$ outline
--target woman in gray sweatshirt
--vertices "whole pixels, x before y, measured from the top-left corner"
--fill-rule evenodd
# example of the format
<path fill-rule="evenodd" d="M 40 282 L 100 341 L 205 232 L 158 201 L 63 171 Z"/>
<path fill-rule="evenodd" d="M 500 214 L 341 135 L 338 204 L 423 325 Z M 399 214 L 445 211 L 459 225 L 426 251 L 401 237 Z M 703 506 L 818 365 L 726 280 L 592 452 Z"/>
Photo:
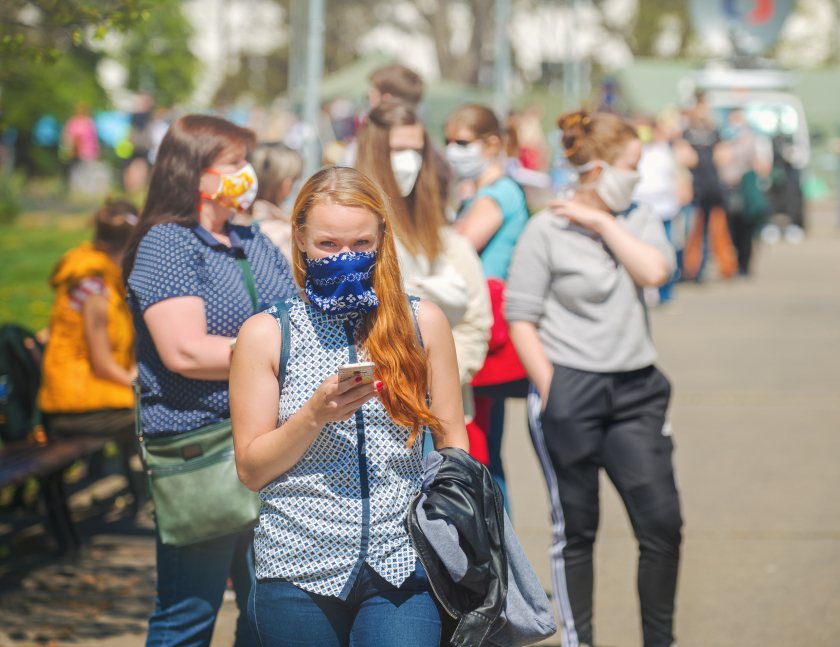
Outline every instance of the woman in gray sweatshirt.
<path fill-rule="evenodd" d="M 567 645 L 592 644 L 593 573 L 592 554 L 599 516 L 598 471 L 603 467 L 624 501 L 640 547 L 638 583 L 645 647 L 668 647 L 673 641 L 673 616 L 682 522 L 671 457 L 672 445 L 666 420 L 671 384 L 654 365 L 656 358 L 641 289 L 665 283 L 674 271 L 674 256 L 660 220 L 650 210 L 631 203 L 642 146 L 632 125 L 613 114 L 578 111 L 559 118 L 566 156 L 580 173 L 580 185 L 572 196 L 551 201 L 547 209 L 531 219 L 517 245 L 510 268 L 506 296 L 506 311 L 512 340 L 532 382 L 528 405 L 532 438 L 545 474 L 553 509 L 552 581 Z"/>

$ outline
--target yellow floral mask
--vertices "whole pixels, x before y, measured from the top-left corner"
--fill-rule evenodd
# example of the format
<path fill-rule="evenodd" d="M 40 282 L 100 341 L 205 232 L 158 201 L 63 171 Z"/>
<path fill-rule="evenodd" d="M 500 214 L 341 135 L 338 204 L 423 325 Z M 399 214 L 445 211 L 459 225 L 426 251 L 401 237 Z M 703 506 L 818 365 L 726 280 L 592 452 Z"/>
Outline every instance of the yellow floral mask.
<path fill-rule="evenodd" d="M 215 193 L 200 192 L 200 198 L 215 201 L 221 205 L 239 211 L 246 211 L 253 203 L 256 198 L 258 190 L 258 182 L 255 170 L 250 163 L 247 163 L 235 173 L 220 173 L 214 169 L 208 169 L 204 172 L 219 176 L 219 186 Z"/>

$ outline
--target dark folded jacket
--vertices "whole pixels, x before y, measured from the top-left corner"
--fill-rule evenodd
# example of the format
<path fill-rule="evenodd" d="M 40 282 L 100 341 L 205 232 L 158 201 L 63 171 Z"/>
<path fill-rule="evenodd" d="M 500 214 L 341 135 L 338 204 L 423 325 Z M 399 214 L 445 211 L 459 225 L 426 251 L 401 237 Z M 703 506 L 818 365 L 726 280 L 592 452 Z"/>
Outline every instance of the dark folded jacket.
<path fill-rule="evenodd" d="M 410 507 L 407 517 L 408 531 L 438 603 L 458 623 L 449 642 L 455 647 L 478 647 L 482 645 L 512 647 L 536 642 L 553 634 L 556 628 L 547 598 L 523 552 L 504 512 L 501 493 L 486 468 L 461 449 L 446 448 L 429 454 L 424 460 L 425 474 L 422 490 Z"/>

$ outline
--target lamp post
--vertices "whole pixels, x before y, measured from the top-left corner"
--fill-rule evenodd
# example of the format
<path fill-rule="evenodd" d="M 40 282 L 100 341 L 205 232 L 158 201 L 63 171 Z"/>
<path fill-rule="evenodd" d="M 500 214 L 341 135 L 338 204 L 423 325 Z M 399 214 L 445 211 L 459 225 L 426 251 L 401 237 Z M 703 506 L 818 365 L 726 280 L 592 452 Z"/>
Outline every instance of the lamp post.
<path fill-rule="evenodd" d="M 582 78 L 581 64 L 578 55 L 576 43 L 578 27 L 578 0 L 565 0 L 564 20 L 566 28 L 566 49 L 563 70 L 563 104 L 566 109 L 578 106 L 580 102 Z"/>
<path fill-rule="evenodd" d="M 494 72 L 494 109 L 500 120 L 504 121 L 510 110 L 511 51 L 507 28 L 510 20 L 510 0 L 495 0 L 495 49 Z"/>
<path fill-rule="evenodd" d="M 324 20 L 325 0 L 310 0 L 308 7 L 307 38 L 306 47 L 307 56 L 306 61 L 303 112 L 303 118 L 306 128 L 303 145 L 304 175 L 309 176 L 320 168 L 321 162 L 321 150 L 318 127 L 320 108 L 320 92 L 324 61 Z"/>

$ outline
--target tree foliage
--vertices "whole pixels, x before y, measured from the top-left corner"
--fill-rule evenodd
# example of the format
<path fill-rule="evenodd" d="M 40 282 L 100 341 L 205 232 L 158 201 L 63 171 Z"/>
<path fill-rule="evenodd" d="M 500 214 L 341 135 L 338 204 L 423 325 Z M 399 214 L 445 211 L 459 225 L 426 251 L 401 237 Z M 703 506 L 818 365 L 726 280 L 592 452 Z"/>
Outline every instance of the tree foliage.
<path fill-rule="evenodd" d="M 62 120 L 70 116 L 78 103 L 90 106 L 103 106 L 107 97 L 92 72 L 103 55 L 75 46 L 67 49 L 59 59 L 47 65 L 23 57 L 16 65 L 16 74 L 7 78 L 2 87 L 3 122 L 25 132 L 30 130 L 39 116 L 48 113 Z"/>
<path fill-rule="evenodd" d="M 478 83 L 482 66 L 493 60 L 489 45 L 493 43 L 495 31 L 494 16 L 494 0 L 463 0 L 455 3 L 442 0 L 425 0 L 412 3 L 420 20 L 405 21 L 397 3 L 377 2 L 380 16 L 407 34 L 417 33 L 418 29 L 428 35 L 433 42 L 441 77 L 471 84 Z M 460 24 L 453 19 L 453 14 L 458 8 L 463 9 L 462 15 L 471 17 L 471 24 Z"/>
<path fill-rule="evenodd" d="M 30 162 L 32 129 L 39 117 L 49 114 L 61 123 L 72 114 L 78 104 L 85 104 L 95 110 L 109 108 L 109 99 L 99 81 L 98 68 L 105 57 L 113 58 L 126 69 L 128 90 L 152 92 L 161 104 L 171 104 L 186 98 L 192 90 L 198 62 L 187 47 L 192 28 L 181 12 L 181 0 L 0 0 L 0 131 L 10 127 L 17 131 L 18 161 L 31 168 L 40 167 Z"/>
<path fill-rule="evenodd" d="M 148 18 L 145 0 L 0 0 L 0 128 L 12 126 L 23 133 L 24 140 L 38 116 L 48 113 L 60 119 L 67 118 L 79 102 L 92 106 L 105 106 L 106 96 L 97 79 L 96 69 L 104 54 L 90 46 L 90 41 L 103 38 L 110 29 L 126 29 Z"/>
<path fill-rule="evenodd" d="M 689 14 L 689 3 L 684 0 L 638 0 L 638 8 L 633 23 L 629 41 L 631 49 L 635 55 L 648 57 L 657 55 L 655 46 L 665 24 L 665 20 L 669 18 L 677 22 L 682 38 L 679 50 L 679 54 L 684 54 L 689 41 L 689 35 L 691 31 L 691 22 Z"/>
<path fill-rule="evenodd" d="M 146 0 L 0 0 L 0 70 L 23 57 L 28 57 L 38 62 L 56 60 L 71 46 L 82 46 L 86 36 L 91 35 L 95 38 L 102 38 L 110 30 L 124 31 L 149 18 L 151 1 Z"/>
<path fill-rule="evenodd" d="M 386 0 L 353 0 L 353 2 L 329 1 L 325 18 L 325 71 L 329 73 L 342 67 L 359 55 L 359 44 L 372 28 L 378 25 L 389 26 L 409 36 L 426 35 L 433 44 L 440 73 L 443 78 L 477 84 L 483 66 L 491 65 L 493 58 L 492 46 L 494 35 L 494 12 L 495 0 L 415 0 L 409 3 Z M 289 16 L 292 12 L 294 3 L 303 0 L 279 0 Z M 522 0 L 516 0 L 515 4 L 528 4 Z M 455 20 L 456 15 L 467 20 Z"/>
<path fill-rule="evenodd" d="M 194 88 L 194 82 L 198 69 L 198 61 L 188 46 L 193 29 L 181 10 L 180 2 L 169 0 L 146 0 L 154 8 L 145 19 L 134 26 L 124 34 L 123 41 L 115 58 L 126 68 L 128 75 L 126 86 L 130 90 L 147 92 L 153 95 L 158 105 L 171 106 L 187 98 Z"/>
<path fill-rule="evenodd" d="M 243 96 L 248 95 L 254 99 L 257 103 L 268 104 L 275 98 L 288 93 L 288 69 L 289 49 L 285 46 L 275 50 L 263 58 L 244 55 L 240 56 L 236 66 L 236 70 L 227 74 L 224 81 L 214 97 L 214 101 L 218 104 L 231 104 Z"/>

